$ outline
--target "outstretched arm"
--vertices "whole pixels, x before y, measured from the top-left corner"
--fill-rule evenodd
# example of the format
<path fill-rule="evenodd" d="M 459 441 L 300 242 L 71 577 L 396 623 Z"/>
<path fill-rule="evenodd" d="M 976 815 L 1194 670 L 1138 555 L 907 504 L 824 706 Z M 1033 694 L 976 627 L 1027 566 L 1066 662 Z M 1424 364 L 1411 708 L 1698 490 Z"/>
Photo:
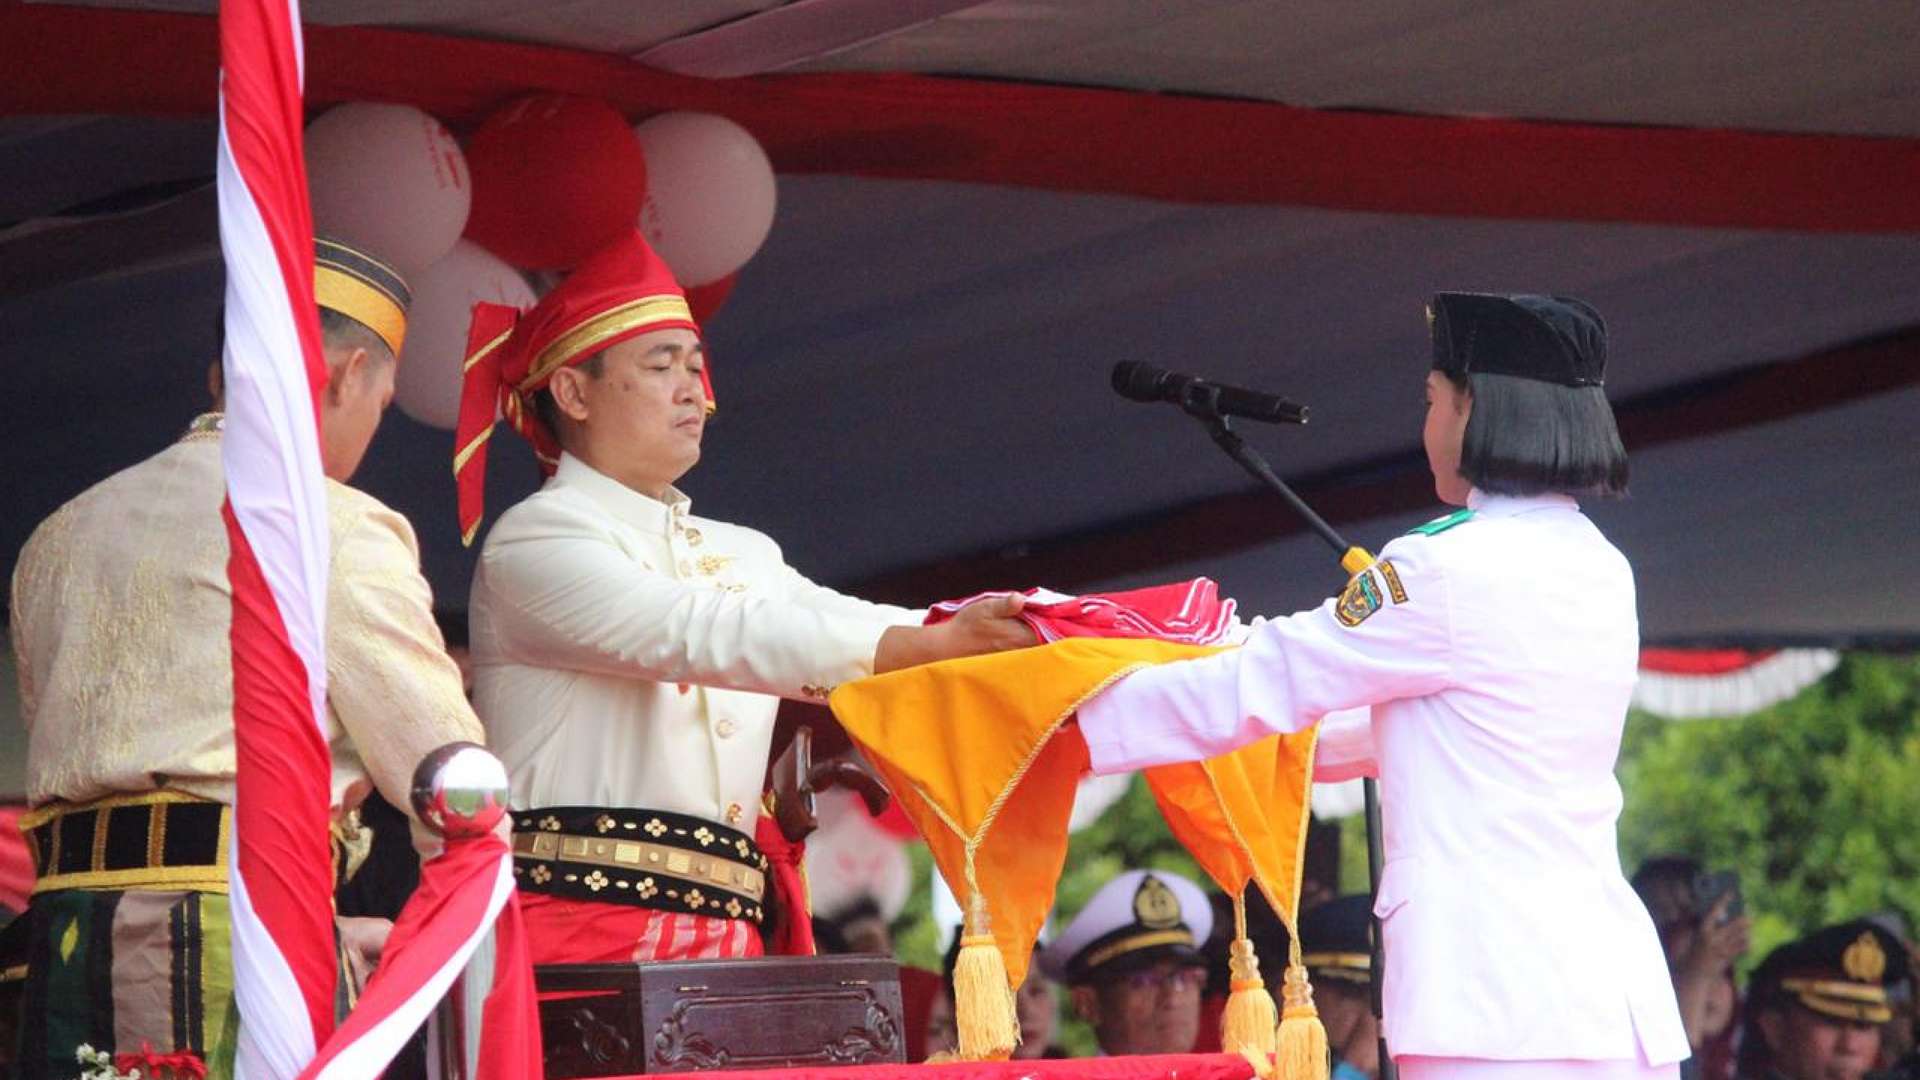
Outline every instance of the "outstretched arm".
<path fill-rule="evenodd" d="M 1344 592 L 1315 609 L 1254 625 L 1240 648 L 1206 657 L 1148 668 L 1123 679 L 1080 710 L 1080 724 L 1096 772 L 1113 772 L 1216 756 L 1272 734 L 1302 731 L 1330 712 L 1436 692 L 1449 684 L 1452 670 L 1452 605 L 1446 577 L 1421 544 L 1395 541 L 1375 566 L 1355 577 Z"/>

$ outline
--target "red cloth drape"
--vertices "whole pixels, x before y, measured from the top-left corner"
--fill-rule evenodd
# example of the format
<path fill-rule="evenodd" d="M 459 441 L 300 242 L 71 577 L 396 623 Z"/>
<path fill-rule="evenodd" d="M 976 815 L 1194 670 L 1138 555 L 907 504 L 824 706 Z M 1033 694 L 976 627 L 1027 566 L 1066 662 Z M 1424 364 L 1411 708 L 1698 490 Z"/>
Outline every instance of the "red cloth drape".
<path fill-rule="evenodd" d="M 625 56 L 374 27 L 316 25 L 307 29 L 308 105 L 367 100 L 411 103 L 457 127 L 476 123 L 516 93 L 533 90 L 598 96 L 635 118 L 671 108 L 715 112 L 740 122 L 765 145 L 777 171 L 984 183 L 1217 204 L 1313 206 L 1352 211 L 1525 220 L 1609 221 L 1712 227 L 1899 233 L 1920 232 L 1920 140 L 1318 110 L 1263 102 L 1000 81 L 854 72 L 711 79 L 676 76 L 635 64 Z M 1 114 L 205 114 L 214 109 L 212 20 L 197 15 L 0 2 Z"/>
<path fill-rule="evenodd" d="M 768 885 L 782 914 L 773 934 L 765 943 L 766 951 L 771 955 L 810 956 L 816 952 L 812 929 L 809 895 L 802 868 L 805 851 L 805 844 L 788 841 L 771 814 L 762 814 L 757 821 L 755 841 L 769 862 Z"/>

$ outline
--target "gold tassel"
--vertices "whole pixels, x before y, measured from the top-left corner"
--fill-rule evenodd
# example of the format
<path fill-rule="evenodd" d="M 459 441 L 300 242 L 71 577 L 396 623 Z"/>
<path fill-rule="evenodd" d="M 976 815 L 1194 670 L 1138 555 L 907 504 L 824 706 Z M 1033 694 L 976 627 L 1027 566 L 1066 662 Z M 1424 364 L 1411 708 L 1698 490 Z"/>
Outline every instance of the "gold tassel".
<path fill-rule="evenodd" d="M 1296 932 L 1290 946 L 1290 962 L 1284 976 L 1282 999 L 1284 1003 L 1278 1037 L 1278 1067 L 1281 1080 L 1329 1080 L 1330 1058 L 1327 1034 L 1313 1003 L 1313 994 L 1306 970 L 1301 962 L 1301 953 Z"/>
<path fill-rule="evenodd" d="M 1235 937 L 1230 946 L 1230 992 L 1222 1019 L 1222 1049 L 1229 1053 L 1240 1053 L 1246 1057 L 1262 1080 L 1272 1080 L 1276 1048 L 1277 1008 L 1261 977 L 1254 946 L 1247 936 L 1244 893 L 1234 896 Z"/>
<path fill-rule="evenodd" d="M 984 897 L 971 891 L 954 975 L 955 1015 L 959 1058 L 970 1061 L 1007 1060 L 1018 1042 L 1019 1034 L 1015 1003 L 1004 961 L 994 939 Z"/>

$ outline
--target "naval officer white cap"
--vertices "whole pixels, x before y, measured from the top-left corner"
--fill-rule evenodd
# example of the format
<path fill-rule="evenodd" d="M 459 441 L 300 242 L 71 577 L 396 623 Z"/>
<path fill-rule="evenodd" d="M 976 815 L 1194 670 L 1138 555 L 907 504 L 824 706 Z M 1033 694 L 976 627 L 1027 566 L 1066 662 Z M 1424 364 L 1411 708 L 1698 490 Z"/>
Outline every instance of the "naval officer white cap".
<path fill-rule="evenodd" d="M 1202 888 L 1183 876 L 1162 870 L 1135 870 L 1122 873 L 1102 887 L 1057 937 L 1040 952 L 1040 965 L 1051 978 L 1071 984 L 1083 983 L 1094 977 L 1122 974 L 1168 960 L 1183 964 L 1204 965 L 1201 949 L 1212 928 L 1213 911 Z"/>

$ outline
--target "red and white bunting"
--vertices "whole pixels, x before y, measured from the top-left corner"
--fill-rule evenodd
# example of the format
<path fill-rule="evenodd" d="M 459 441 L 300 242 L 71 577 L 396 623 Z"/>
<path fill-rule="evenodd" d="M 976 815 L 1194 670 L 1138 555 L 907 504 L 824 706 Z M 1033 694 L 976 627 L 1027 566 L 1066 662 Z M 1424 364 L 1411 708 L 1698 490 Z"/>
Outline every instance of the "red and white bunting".
<path fill-rule="evenodd" d="M 1839 663 L 1840 653 L 1829 649 L 1794 648 L 1768 651 L 1643 649 L 1640 664 L 1640 678 L 1632 696 L 1635 707 L 1669 719 L 1692 719 L 1742 716 L 1788 700 L 1831 672 Z"/>

